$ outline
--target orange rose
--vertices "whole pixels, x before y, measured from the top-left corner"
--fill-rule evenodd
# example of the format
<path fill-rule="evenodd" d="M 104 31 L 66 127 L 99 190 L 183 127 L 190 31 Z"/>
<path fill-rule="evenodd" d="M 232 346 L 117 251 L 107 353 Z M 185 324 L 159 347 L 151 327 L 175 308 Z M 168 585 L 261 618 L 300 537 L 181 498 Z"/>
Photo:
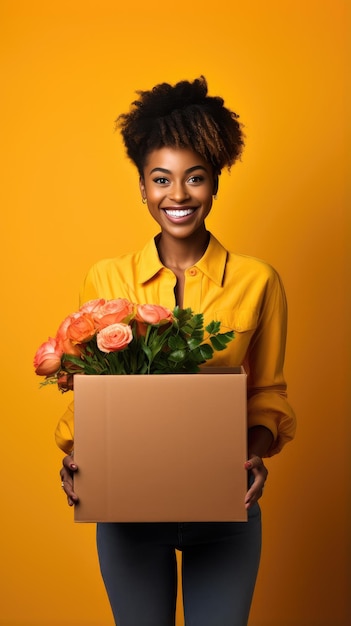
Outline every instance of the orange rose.
<path fill-rule="evenodd" d="M 132 341 L 133 337 L 131 328 L 128 324 L 120 323 L 116 323 L 102 329 L 97 335 L 97 345 L 100 350 L 107 353 L 123 350 Z"/>
<path fill-rule="evenodd" d="M 96 333 L 96 330 L 94 320 L 91 313 L 78 313 L 71 317 L 71 321 L 67 329 L 67 338 L 74 344 L 84 343 L 89 341 Z"/>
<path fill-rule="evenodd" d="M 61 364 L 62 351 L 54 338 L 49 338 L 48 341 L 43 343 L 38 349 L 34 358 L 34 363 L 35 373 L 40 376 L 50 376 L 56 374 L 60 368 Z"/>
<path fill-rule="evenodd" d="M 169 323 L 173 322 L 173 315 L 171 311 L 167 308 L 157 305 L 153 305 L 146 304 L 142 305 L 138 305 L 137 308 L 136 320 L 142 322 L 149 324 L 155 325 Z"/>
<path fill-rule="evenodd" d="M 72 341 L 67 337 L 67 330 L 71 323 L 73 315 L 70 315 L 62 322 L 57 332 L 56 337 L 56 341 L 58 346 L 59 346 L 63 353 L 72 355 L 79 356 L 81 352 L 79 348 L 73 345 Z"/>
<path fill-rule="evenodd" d="M 110 300 L 106 302 L 96 310 L 93 311 L 93 316 L 96 326 L 100 330 L 110 325 L 121 323 L 127 324 L 134 314 L 134 305 L 129 300 L 122 298 L 117 298 L 119 299 Z"/>

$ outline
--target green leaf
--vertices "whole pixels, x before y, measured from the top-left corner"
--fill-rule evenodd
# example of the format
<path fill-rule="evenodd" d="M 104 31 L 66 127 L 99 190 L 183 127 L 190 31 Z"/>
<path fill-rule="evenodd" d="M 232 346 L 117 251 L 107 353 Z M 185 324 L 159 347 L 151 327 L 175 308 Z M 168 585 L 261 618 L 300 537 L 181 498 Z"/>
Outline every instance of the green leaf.
<path fill-rule="evenodd" d="M 180 314 L 180 310 L 181 310 L 179 306 L 178 305 L 174 308 L 173 312 L 173 316 L 178 319 Z"/>
<path fill-rule="evenodd" d="M 178 325 L 183 325 L 187 320 L 191 319 L 192 315 L 192 311 L 191 308 L 181 309 L 177 306 L 174 310 L 173 312 L 174 316 L 178 321 Z"/>
<path fill-rule="evenodd" d="M 216 334 L 219 332 L 221 324 L 219 321 L 211 321 L 209 325 L 206 326 L 205 330 L 210 334 Z"/>
<path fill-rule="evenodd" d="M 203 314 L 194 314 L 192 318 L 192 324 L 196 327 L 202 327 L 203 325 L 203 321 L 204 317 Z"/>
<path fill-rule="evenodd" d="M 148 370 L 148 367 L 146 363 L 144 362 L 140 368 L 138 369 L 136 373 L 143 375 L 143 374 L 147 374 Z"/>
<path fill-rule="evenodd" d="M 184 350 L 174 350 L 176 351 L 172 351 L 168 356 L 169 361 L 179 362 L 184 360 L 186 356 L 186 351 Z"/>
<path fill-rule="evenodd" d="M 221 332 L 220 336 L 225 337 L 226 337 L 228 342 L 232 340 L 235 336 L 234 332 L 233 330 L 222 333 Z"/>
<path fill-rule="evenodd" d="M 208 360 L 212 358 L 213 354 L 213 350 L 211 346 L 208 344 L 203 344 L 199 346 L 199 348 L 201 356 L 204 360 Z"/>
<path fill-rule="evenodd" d="M 149 361 L 153 360 L 152 359 L 152 352 L 150 348 L 146 345 L 144 344 L 141 346 L 143 351 L 146 355 Z"/>
<path fill-rule="evenodd" d="M 177 336 L 173 336 L 169 337 L 168 342 L 168 346 L 172 349 L 170 350 L 175 350 L 182 349 L 186 347 L 187 343 L 180 335 L 175 335 Z"/>
<path fill-rule="evenodd" d="M 202 341 L 202 337 L 199 338 L 193 337 L 187 341 L 187 344 L 190 350 L 192 351 L 200 345 Z"/>
<path fill-rule="evenodd" d="M 220 336 L 211 336 L 210 339 L 211 343 L 213 347 L 216 351 L 221 351 L 225 349 L 227 342 L 220 338 Z"/>

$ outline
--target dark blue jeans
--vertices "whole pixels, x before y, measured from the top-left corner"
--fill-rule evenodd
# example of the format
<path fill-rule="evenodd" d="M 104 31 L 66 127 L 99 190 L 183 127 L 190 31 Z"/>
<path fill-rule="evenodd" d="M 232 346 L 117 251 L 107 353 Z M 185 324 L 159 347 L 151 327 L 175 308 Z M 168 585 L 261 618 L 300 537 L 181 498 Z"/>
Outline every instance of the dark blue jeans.
<path fill-rule="evenodd" d="M 200 523 L 99 523 L 97 527 L 97 543 L 101 570 L 116 624 L 120 626 L 174 626 L 177 584 L 177 574 L 175 549 L 182 550 L 182 571 L 185 626 L 246 626 L 256 579 L 261 549 L 261 518 L 259 504 L 250 509 L 248 522 Z"/>

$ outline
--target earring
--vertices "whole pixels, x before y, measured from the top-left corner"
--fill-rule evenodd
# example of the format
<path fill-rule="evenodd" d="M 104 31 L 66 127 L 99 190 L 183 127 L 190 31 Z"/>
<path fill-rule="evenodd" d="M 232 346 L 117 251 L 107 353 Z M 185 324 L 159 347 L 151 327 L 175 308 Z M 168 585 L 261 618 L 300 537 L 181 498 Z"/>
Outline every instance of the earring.
<path fill-rule="evenodd" d="M 146 204 L 147 200 L 146 197 L 142 197 L 142 203 L 145 204 Z"/>

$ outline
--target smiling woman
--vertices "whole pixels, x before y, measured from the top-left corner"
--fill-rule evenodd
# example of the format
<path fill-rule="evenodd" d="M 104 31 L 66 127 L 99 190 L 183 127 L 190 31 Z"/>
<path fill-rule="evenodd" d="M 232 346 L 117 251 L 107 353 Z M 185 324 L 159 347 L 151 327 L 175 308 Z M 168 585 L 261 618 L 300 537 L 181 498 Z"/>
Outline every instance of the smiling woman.
<path fill-rule="evenodd" d="M 208 235 L 205 225 L 205 220 L 211 210 L 213 195 L 217 188 L 217 178 L 211 165 L 193 150 L 165 147 L 153 151 L 148 155 L 140 182 L 142 197 L 146 199 L 149 211 L 162 230 L 158 251 L 161 259 L 166 266 L 183 272 L 186 268 L 194 264 L 204 255 L 208 242 Z M 181 289 L 177 296 L 178 304 L 182 305 Z M 176 251 L 181 241 L 183 250 L 181 254 Z M 179 281 L 182 275 L 177 275 Z"/>
<path fill-rule="evenodd" d="M 138 169 L 141 194 L 160 231 L 140 252 L 98 262 L 88 273 L 81 292 L 81 303 L 100 298 L 124 298 L 139 304 L 156 304 L 172 310 L 176 304 L 202 314 L 205 320 L 214 319 L 235 332 L 235 339 L 224 353 L 217 353 L 208 364 L 232 367 L 244 365 L 247 372 L 248 396 L 248 458 L 242 470 L 248 472 L 248 488 L 245 499 L 248 522 L 203 523 L 153 523 L 143 524 L 99 523 L 96 531 L 101 570 L 117 626 L 174 626 L 175 617 L 176 581 L 175 550 L 182 550 L 183 597 L 186 625 L 199 626 L 246 626 L 260 558 L 261 536 L 261 516 L 258 501 L 262 495 L 267 473 L 262 457 L 275 455 L 294 436 L 295 420 L 293 411 L 288 403 L 283 369 L 286 334 L 286 300 L 280 278 L 273 268 L 262 261 L 227 251 L 207 229 L 205 221 L 210 212 L 221 170 L 232 165 L 242 152 L 243 138 L 237 115 L 225 107 L 223 98 L 207 96 L 207 81 L 202 77 L 192 83 L 183 81 L 173 86 L 164 83 L 147 92 L 142 92 L 129 113 L 118 117 L 128 154 Z M 73 410 L 72 406 L 57 427 L 57 441 L 64 451 L 71 452 L 73 443 Z M 70 505 L 79 501 L 73 489 L 72 477 L 77 468 L 71 455 L 64 458 L 61 473 L 62 483 Z"/>

